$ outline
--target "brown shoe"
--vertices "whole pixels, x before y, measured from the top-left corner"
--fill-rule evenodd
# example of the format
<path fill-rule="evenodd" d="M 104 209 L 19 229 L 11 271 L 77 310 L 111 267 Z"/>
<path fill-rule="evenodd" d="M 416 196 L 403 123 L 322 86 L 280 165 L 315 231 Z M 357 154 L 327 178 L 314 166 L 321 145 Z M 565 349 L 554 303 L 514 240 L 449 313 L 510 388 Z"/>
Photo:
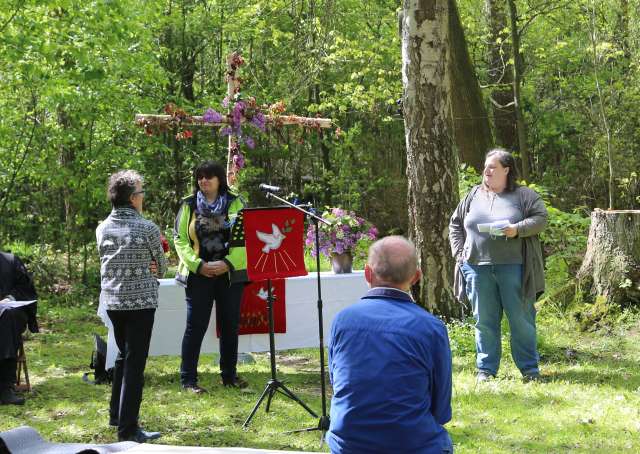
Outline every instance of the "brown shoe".
<path fill-rule="evenodd" d="M 232 387 L 242 389 L 248 388 L 249 384 L 245 379 L 239 376 L 236 376 L 232 379 L 225 379 L 223 378 L 222 382 L 225 387 Z"/>
<path fill-rule="evenodd" d="M 203 388 L 196 384 L 192 384 L 190 385 L 183 385 L 183 390 L 191 392 L 195 394 L 204 394 L 209 392 L 204 388 Z"/>

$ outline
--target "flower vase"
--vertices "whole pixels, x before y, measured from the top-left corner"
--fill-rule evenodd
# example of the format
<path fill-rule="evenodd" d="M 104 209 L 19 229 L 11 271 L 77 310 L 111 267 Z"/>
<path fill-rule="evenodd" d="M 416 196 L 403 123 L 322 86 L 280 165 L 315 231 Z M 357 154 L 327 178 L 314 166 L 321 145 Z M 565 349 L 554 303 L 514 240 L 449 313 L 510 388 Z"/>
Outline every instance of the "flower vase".
<path fill-rule="evenodd" d="M 331 263 L 334 274 L 343 274 L 352 272 L 352 268 L 353 258 L 350 252 L 346 252 L 339 254 L 331 254 Z"/>

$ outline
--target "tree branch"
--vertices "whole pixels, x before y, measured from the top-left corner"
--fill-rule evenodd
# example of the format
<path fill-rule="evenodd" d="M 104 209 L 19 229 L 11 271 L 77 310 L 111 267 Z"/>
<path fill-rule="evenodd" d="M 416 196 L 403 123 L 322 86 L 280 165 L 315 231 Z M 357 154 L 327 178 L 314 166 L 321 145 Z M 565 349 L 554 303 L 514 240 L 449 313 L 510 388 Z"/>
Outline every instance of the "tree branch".
<path fill-rule="evenodd" d="M 20 10 L 24 4 L 24 0 L 23 0 L 16 8 L 12 15 L 11 16 L 5 23 L 0 26 L 0 34 L 5 31 L 4 30 L 13 20 L 17 15 Z"/>
<path fill-rule="evenodd" d="M 29 151 L 35 133 L 35 129 L 37 125 L 37 120 L 34 116 L 33 124 L 30 135 L 29 140 L 24 149 L 22 155 L 21 159 L 19 163 L 14 170 L 10 181 L 4 194 L 2 198 L 2 206 L 0 206 L 0 218 L 2 218 L 11 193 L 15 184 L 16 179 L 18 174 L 23 166 Z"/>

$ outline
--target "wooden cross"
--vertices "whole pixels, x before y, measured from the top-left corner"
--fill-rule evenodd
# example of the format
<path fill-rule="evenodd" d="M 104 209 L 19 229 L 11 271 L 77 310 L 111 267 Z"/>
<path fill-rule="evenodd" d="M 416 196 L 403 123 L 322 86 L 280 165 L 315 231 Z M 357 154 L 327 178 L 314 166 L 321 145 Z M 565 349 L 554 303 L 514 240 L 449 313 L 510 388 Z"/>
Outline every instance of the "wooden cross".
<path fill-rule="evenodd" d="M 326 118 L 315 118 L 292 115 L 274 115 L 265 115 L 265 124 L 278 126 L 285 125 L 299 125 L 307 128 L 320 129 L 330 128 L 333 120 Z M 241 82 L 237 75 L 238 68 L 243 64 L 243 60 L 239 53 L 233 52 L 227 58 L 227 98 L 230 104 L 234 97 L 240 90 Z M 149 114 L 136 114 L 135 123 L 139 126 L 146 128 L 167 128 L 175 125 L 176 117 L 171 115 Z M 228 139 L 227 177 L 229 185 L 234 185 L 239 169 L 233 160 L 233 155 L 238 151 L 238 140 L 235 134 L 231 133 Z M 201 116 L 186 116 L 180 119 L 180 126 L 189 126 L 220 127 L 229 126 L 231 122 L 228 117 L 224 117 L 218 122 L 208 122 Z M 247 121 L 243 117 L 242 122 Z M 229 108 L 227 114 L 231 113 Z"/>

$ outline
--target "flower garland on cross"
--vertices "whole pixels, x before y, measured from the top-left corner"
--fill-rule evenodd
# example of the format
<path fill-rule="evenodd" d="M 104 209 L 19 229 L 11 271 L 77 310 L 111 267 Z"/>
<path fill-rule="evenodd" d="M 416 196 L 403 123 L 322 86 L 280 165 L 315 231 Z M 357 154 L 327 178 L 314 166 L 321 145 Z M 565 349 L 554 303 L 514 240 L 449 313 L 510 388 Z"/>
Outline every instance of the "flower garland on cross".
<path fill-rule="evenodd" d="M 143 114 L 137 114 L 134 121 L 138 126 L 143 127 L 147 135 L 154 135 L 161 132 L 174 131 L 176 140 L 186 140 L 194 136 L 191 127 L 204 126 L 221 127 L 220 134 L 228 137 L 227 174 L 228 183 L 233 186 L 236 182 L 237 176 L 246 163 L 240 145 L 244 144 L 249 149 L 255 148 L 255 140 L 242 127 L 246 122 L 261 132 L 266 132 L 269 126 L 278 127 L 286 125 L 298 125 L 307 129 L 317 130 L 331 128 L 333 123 L 331 119 L 323 118 L 313 118 L 290 115 L 284 115 L 286 108 L 282 101 L 276 103 L 269 106 L 259 106 L 254 97 L 244 98 L 240 90 L 241 86 L 241 80 L 237 75 L 237 70 L 244 64 L 244 60 L 238 52 L 233 52 L 227 58 L 227 71 L 226 75 L 227 89 L 227 95 L 223 100 L 221 105 L 227 109 L 227 114 L 222 114 L 211 108 L 206 109 L 202 116 L 191 116 L 185 111 L 172 104 L 167 104 L 164 109 L 165 115 Z M 341 133 L 339 126 L 335 132 L 338 137 Z"/>

